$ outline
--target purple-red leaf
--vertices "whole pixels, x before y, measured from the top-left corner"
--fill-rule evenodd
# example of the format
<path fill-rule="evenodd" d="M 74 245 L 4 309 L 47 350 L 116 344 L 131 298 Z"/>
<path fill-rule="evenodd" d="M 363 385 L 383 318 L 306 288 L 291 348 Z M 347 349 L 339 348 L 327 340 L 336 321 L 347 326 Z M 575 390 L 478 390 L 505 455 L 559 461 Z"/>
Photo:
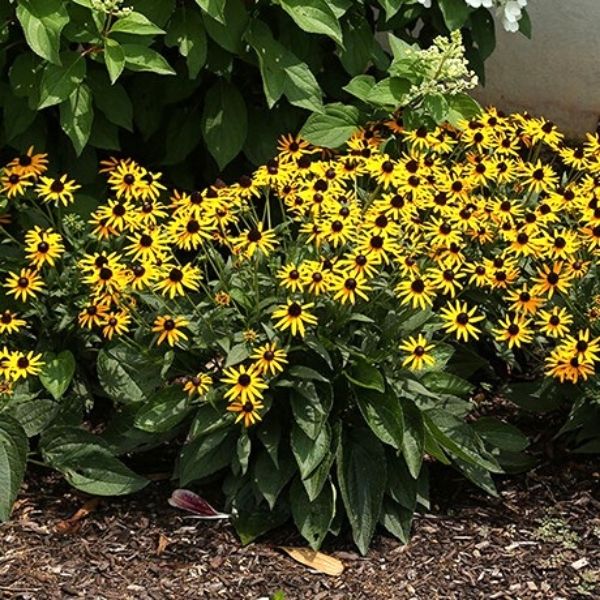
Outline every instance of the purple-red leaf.
<path fill-rule="evenodd" d="M 204 519 L 226 519 L 230 517 L 230 514 L 222 513 L 213 508 L 207 501 L 192 491 L 184 489 L 176 489 L 172 494 L 168 501 L 171 506 L 181 509 L 194 514 L 195 518 Z"/>

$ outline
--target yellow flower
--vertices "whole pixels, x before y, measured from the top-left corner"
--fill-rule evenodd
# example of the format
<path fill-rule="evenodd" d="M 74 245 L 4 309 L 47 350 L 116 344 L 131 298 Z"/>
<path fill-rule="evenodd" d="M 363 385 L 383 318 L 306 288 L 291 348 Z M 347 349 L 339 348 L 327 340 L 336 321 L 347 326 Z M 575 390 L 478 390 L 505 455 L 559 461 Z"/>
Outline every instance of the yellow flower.
<path fill-rule="evenodd" d="M 23 195 L 26 192 L 27 188 L 33 185 L 33 181 L 29 180 L 29 176 L 21 174 L 19 170 L 11 169 L 5 167 L 2 172 L 2 176 L 0 178 L 0 186 L 1 184 L 0 192 L 5 193 L 8 198 L 12 198 Z"/>
<path fill-rule="evenodd" d="M 269 342 L 264 345 L 255 349 L 250 358 L 255 360 L 254 364 L 259 374 L 266 375 L 270 373 L 273 375 L 283 371 L 285 363 L 287 364 L 287 353 L 282 349 L 277 348 L 276 342 Z"/>
<path fill-rule="evenodd" d="M 38 269 L 42 267 L 46 263 L 51 266 L 55 266 L 55 260 L 63 254 L 65 249 L 62 240 L 62 236 L 51 229 L 42 229 L 36 225 L 33 230 L 28 231 L 25 237 L 25 250 L 29 261 Z"/>
<path fill-rule="evenodd" d="M 286 306 L 279 305 L 276 310 L 272 313 L 273 318 L 280 320 L 274 326 L 283 331 L 289 327 L 293 335 L 299 334 L 302 338 L 305 334 L 305 325 L 317 325 L 317 318 L 308 311 L 314 307 L 314 303 L 309 303 L 303 304 L 289 299 Z"/>
<path fill-rule="evenodd" d="M 26 326 L 26 321 L 17 317 L 16 313 L 14 313 L 8 309 L 1 313 L 0 314 L 0 334 L 10 334 L 19 332 L 22 327 Z"/>
<path fill-rule="evenodd" d="M 509 348 L 515 347 L 519 348 L 522 344 L 526 344 L 531 342 L 533 338 L 533 333 L 530 327 L 530 321 L 522 315 L 518 315 L 513 318 L 508 316 L 499 322 L 499 327 L 492 330 L 495 334 L 496 340 L 507 342 Z"/>
<path fill-rule="evenodd" d="M 263 398 L 263 392 L 268 386 L 254 365 L 247 369 L 242 364 L 237 368 L 229 368 L 224 370 L 221 382 L 232 385 L 223 396 L 230 401 L 239 400 L 242 404 L 248 401 L 252 402 Z"/>
<path fill-rule="evenodd" d="M 264 408 L 264 404 L 259 400 L 248 400 L 244 401 L 240 400 L 235 400 L 227 406 L 227 411 L 238 414 L 235 420 L 235 423 L 242 421 L 245 427 L 249 427 L 262 419 L 258 411 Z"/>
<path fill-rule="evenodd" d="M 352 276 L 341 275 L 334 278 L 331 285 L 334 300 L 339 300 L 343 304 L 347 302 L 355 304 L 357 295 L 365 301 L 369 300 L 367 293 L 373 289 L 366 284 L 364 275 L 360 274 Z"/>
<path fill-rule="evenodd" d="M 8 290 L 8 294 L 14 296 L 15 298 L 24 302 L 30 297 L 34 298 L 44 287 L 44 283 L 37 271 L 28 268 L 21 269 L 20 273 L 10 273 L 4 285 Z"/>
<path fill-rule="evenodd" d="M 184 384 L 184 391 L 186 391 L 190 397 L 194 395 L 203 396 L 207 394 L 213 382 L 212 377 L 204 373 L 200 372 L 194 376 L 187 378 Z"/>
<path fill-rule="evenodd" d="M 407 366 L 412 370 L 418 371 L 424 368 L 435 364 L 435 357 L 430 353 L 436 346 L 433 344 L 429 344 L 426 338 L 421 333 L 415 339 L 412 335 L 405 341 L 400 344 L 400 349 L 409 354 L 402 362 L 402 366 Z"/>
<path fill-rule="evenodd" d="M 456 300 L 454 306 L 450 301 L 445 307 L 441 309 L 441 315 L 443 322 L 443 328 L 449 333 L 455 333 L 457 339 L 467 342 L 471 338 L 478 339 L 481 330 L 473 325 L 483 320 L 486 317 L 476 314 L 476 307 L 469 308 L 466 302 L 461 302 Z"/>
<path fill-rule="evenodd" d="M 42 360 L 42 354 L 36 354 L 32 351 L 26 353 L 17 351 L 10 354 L 8 362 L 9 379 L 16 381 L 22 378 L 25 378 L 31 375 L 38 375 L 41 371 L 45 363 Z"/>
<path fill-rule="evenodd" d="M 45 202 L 52 202 L 66 206 L 74 202 L 74 197 L 73 193 L 82 187 L 74 181 L 67 178 L 69 177 L 65 174 L 60 177 L 55 179 L 50 177 L 40 176 L 40 182 L 36 188 L 37 195 Z"/>
<path fill-rule="evenodd" d="M 157 316 L 153 325 L 152 332 L 159 334 L 157 345 L 160 345 L 165 339 L 171 348 L 181 340 L 187 340 L 188 338 L 186 334 L 180 329 L 189 325 L 189 321 L 183 317 Z"/>

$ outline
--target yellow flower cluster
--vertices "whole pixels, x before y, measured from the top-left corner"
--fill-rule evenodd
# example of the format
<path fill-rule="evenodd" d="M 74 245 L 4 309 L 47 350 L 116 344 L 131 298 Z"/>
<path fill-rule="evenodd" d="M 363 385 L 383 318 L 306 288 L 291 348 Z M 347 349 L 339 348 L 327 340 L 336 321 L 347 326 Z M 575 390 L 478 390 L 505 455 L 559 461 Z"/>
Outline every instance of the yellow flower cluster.
<path fill-rule="evenodd" d="M 342 152 L 323 151 L 294 136 L 281 137 L 278 156 L 232 185 L 216 184 L 202 191 L 167 191 L 160 173 L 148 171 L 130 159 L 103 161 L 101 172 L 107 175 L 110 197 L 89 218 L 96 250 L 78 258 L 78 266 L 89 300 L 77 318 L 82 328 L 97 329 L 107 339 L 123 335 L 139 325 L 137 312 L 149 294 L 164 307 L 143 324 L 156 335 L 156 343 L 186 344 L 190 322 L 177 301 L 201 295 L 221 311 L 235 310 L 235 302 L 214 253 L 237 269 L 252 269 L 268 282 L 280 304 L 249 326 L 272 325 L 289 344 L 294 336 L 328 335 L 323 309 L 359 312 L 382 296 L 394 295 L 398 306 L 417 312 L 430 310 L 444 335 L 465 343 L 484 334 L 497 343 L 524 350 L 545 363 L 547 375 L 573 382 L 593 376 L 599 357 L 597 285 L 600 242 L 600 136 L 590 134 L 582 147 L 568 147 L 554 123 L 522 114 L 506 116 L 491 108 L 477 118 L 454 127 L 405 130 L 400 116 L 359 129 Z M 222 381 L 229 386 L 225 395 L 246 425 L 254 423 L 266 386 L 264 374 L 276 374 L 285 360 L 286 345 L 260 348 L 252 365 L 226 370 Z M 5 285 L 19 301 L 34 297 L 44 288 L 41 268 L 52 268 L 65 250 L 61 234 L 36 228 L 26 235 L 27 268 L 8 276 Z M 76 182 L 44 177 L 46 158 L 31 152 L 7 164 L 1 179 L 4 191 L 10 198 L 23 195 L 34 181 L 41 200 L 70 203 Z M 434 364 L 435 341 L 442 339 L 431 327 L 400 343 L 403 365 L 416 371 Z M 205 372 L 185 380 L 189 393 L 205 394 L 213 380 Z M 584 298 L 575 298 L 582 285 L 593 291 Z"/>

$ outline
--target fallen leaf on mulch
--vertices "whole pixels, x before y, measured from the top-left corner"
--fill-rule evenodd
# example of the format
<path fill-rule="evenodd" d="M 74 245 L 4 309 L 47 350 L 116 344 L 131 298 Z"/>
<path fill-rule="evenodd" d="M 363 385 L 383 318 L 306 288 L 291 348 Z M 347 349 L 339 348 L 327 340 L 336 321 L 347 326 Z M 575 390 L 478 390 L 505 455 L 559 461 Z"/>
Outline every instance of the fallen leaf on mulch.
<path fill-rule="evenodd" d="M 169 538 L 163 534 L 161 533 L 160 532 L 156 553 L 158 556 L 162 555 L 168 546 L 170 542 Z"/>
<path fill-rule="evenodd" d="M 338 576 L 342 574 L 344 570 L 344 566 L 342 562 L 335 558 L 327 555 L 323 553 L 306 548 L 301 548 L 282 546 L 279 548 L 287 553 L 292 559 L 321 573 L 332 576 Z"/>
<path fill-rule="evenodd" d="M 61 521 L 54 526 L 55 532 L 65 534 L 73 533 L 79 529 L 80 525 L 80 521 L 96 510 L 99 504 L 100 500 L 99 498 L 92 498 L 84 503 L 84 505 L 75 512 L 72 516 L 65 520 Z"/>

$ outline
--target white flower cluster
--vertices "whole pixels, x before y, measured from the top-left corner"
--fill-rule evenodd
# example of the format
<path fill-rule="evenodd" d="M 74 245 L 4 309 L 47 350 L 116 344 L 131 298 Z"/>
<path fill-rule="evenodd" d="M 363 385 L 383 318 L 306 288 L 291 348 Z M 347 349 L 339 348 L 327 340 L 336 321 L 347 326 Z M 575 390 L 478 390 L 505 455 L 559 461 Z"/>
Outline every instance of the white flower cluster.
<path fill-rule="evenodd" d="M 106 14 L 108 14 L 119 17 L 125 16 L 129 14 L 133 11 L 132 7 L 123 6 L 124 0 L 91 0 L 92 8 L 97 11 Z"/>
<path fill-rule="evenodd" d="M 487 8 L 496 8 L 497 15 L 501 17 L 503 26 L 506 31 L 515 32 L 519 30 L 519 22 L 522 17 L 522 11 L 527 5 L 528 0 L 463 0 L 470 6 L 474 8 L 484 7 Z"/>
<path fill-rule="evenodd" d="M 424 50 L 414 49 L 407 50 L 406 58 L 413 58 L 417 64 L 417 71 L 425 76 L 420 84 L 411 86 L 407 100 L 410 101 L 429 94 L 448 94 L 453 95 L 473 89 L 478 83 L 477 75 L 468 67 L 468 62 L 465 56 L 461 33 L 457 30 L 451 33 L 450 37 L 438 36 L 430 47 Z"/>
<path fill-rule="evenodd" d="M 519 28 L 519 22 L 522 17 L 522 11 L 527 5 L 528 0 L 463 0 L 466 4 L 474 8 L 478 8 L 482 7 L 489 8 L 496 8 L 497 15 L 501 18 L 504 29 L 510 32 L 516 32 Z M 432 7 L 432 0 L 416 0 L 422 5 L 427 8 Z"/>

